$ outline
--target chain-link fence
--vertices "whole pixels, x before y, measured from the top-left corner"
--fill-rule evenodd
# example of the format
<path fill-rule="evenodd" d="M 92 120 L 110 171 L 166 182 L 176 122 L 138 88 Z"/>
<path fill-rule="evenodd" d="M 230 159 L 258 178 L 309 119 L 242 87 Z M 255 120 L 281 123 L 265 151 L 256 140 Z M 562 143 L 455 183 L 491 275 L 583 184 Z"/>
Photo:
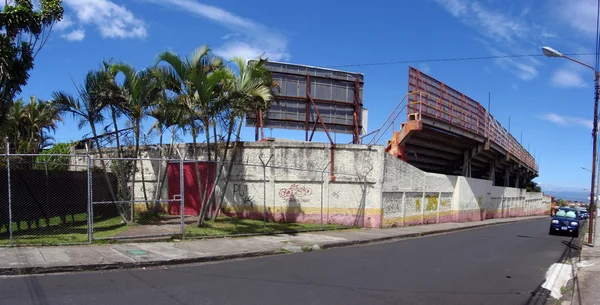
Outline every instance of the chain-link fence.
<path fill-rule="evenodd" d="M 65 244 L 91 243 L 95 240 L 118 239 L 185 239 L 284 233 L 366 226 L 372 214 L 376 219 L 376 209 L 367 206 L 368 196 L 377 196 L 370 190 L 375 182 L 368 179 L 368 173 L 350 173 L 334 172 L 328 162 L 306 164 L 306 168 L 277 165 L 272 155 L 255 155 L 257 162 L 211 162 L 180 159 L 150 158 L 125 158 L 101 157 L 97 154 L 49 155 L 7 155 L 0 156 L 0 189 L 7 191 L 0 192 L 0 246 L 16 245 Z"/>

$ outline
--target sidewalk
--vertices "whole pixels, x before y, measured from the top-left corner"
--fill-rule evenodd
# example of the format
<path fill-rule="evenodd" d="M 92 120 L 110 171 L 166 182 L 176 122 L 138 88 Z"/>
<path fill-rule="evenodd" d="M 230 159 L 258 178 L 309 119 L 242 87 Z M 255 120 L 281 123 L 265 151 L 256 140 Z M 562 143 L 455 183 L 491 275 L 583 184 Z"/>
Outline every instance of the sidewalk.
<path fill-rule="evenodd" d="M 549 216 L 537 216 L 503 219 L 496 219 L 467 223 L 446 223 L 397 228 L 314 232 L 310 233 L 286 234 L 240 238 L 224 238 L 177 242 L 134 243 L 77 246 L 33 247 L 0 248 L 0 275 L 10 275 L 116 269 L 204 262 L 278 254 L 286 252 L 298 252 L 308 248 L 330 248 L 435 234 L 485 226 L 545 218 Z"/>
<path fill-rule="evenodd" d="M 575 305 L 600 305 L 600 227 L 595 221 L 595 232 L 594 247 L 591 247 L 584 244 L 581 252 L 579 265 L 577 270 L 576 279 L 574 283 L 574 287 L 573 296 L 570 304 Z"/>

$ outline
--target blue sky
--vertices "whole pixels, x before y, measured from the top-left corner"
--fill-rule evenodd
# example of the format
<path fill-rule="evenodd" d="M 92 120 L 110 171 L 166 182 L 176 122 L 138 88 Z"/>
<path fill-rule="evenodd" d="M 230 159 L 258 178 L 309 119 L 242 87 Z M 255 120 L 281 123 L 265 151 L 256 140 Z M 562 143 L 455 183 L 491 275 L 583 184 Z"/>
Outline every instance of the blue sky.
<path fill-rule="evenodd" d="M 56 26 L 48 43 L 38 57 L 28 85 L 23 90 L 22 96 L 34 95 L 47 100 L 55 90 L 75 92 L 73 82 L 80 82 L 88 70 L 98 67 L 104 59 L 128 62 L 140 69 L 153 64 L 156 54 L 168 49 L 185 56 L 201 44 L 209 44 L 216 55 L 228 58 L 234 55 L 253 57 L 263 52 L 272 60 L 320 66 L 426 59 L 518 54 L 540 54 L 540 46 L 547 45 L 566 53 L 593 52 L 595 44 L 595 1 L 525 0 L 518 1 L 480 0 L 370 1 L 347 0 L 341 6 L 337 1 L 305 0 L 301 2 L 261 0 L 249 1 L 219 0 L 64 0 L 65 20 Z M 591 113 L 593 109 L 593 73 L 564 59 L 530 57 L 464 61 L 419 63 L 414 66 L 486 105 L 489 91 L 492 97 L 491 113 L 507 127 L 510 116 L 512 133 L 518 140 L 523 132 L 523 145 L 537 156 L 540 164 L 540 177 L 536 179 L 548 189 L 582 190 L 589 187 L 589 173 L 579 167 L 591 167 Z M 369 111 L 369 130 L 377 129 L 407 91 L 408 64 L 343 68 L 365 74 L 364 102 Z M 79 139 L 89 130 L 79 130 L 69 117 L 54 136 L 59 141 Z M 303 137 L 303 132 L 272 130 L 273 137 Z M 253 129 L 249 128 L 243 132 L 244 140 L 253 140 Z M 577 58 L 593 65 L 594 56 L 581 56 Z M 337 142 L 351 142 L 350 136 L 337 135 Z M 319 135 L 316 140 L 325 140 L 325 135 Z"/>

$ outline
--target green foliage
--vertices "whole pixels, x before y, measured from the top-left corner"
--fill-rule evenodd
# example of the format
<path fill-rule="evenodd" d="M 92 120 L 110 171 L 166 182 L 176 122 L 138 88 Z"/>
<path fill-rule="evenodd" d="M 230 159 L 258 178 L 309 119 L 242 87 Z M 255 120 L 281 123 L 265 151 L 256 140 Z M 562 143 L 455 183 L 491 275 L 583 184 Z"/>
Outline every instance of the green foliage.
<path fill-rule="evenodd" d="M 50 34 L 53 24 L 61 20 L 63 16 L 62 0 L 39 0 L 39 9 L 35 8 L 32 0 L 14 0 L 7 3 L 0 15 L 0 120 L 3 120 L 16 95 L 21 92 L 22 86 L 26 85 L 29 77 L 29 71 L 34 67 L 34 59 L 46 42 Z"/>
<path fill-rule="evenodd" d="M 69 170 L 71 156 L 49 156 L 52 155 L 70 155 L 70 150 L 74 143 L 72 142 L 70 143 L 58 143 L 54 145 L 50 148 L 41 152 L 41 155 L 38 155 L 35 160 L 35 164 L 34 168 L 40 170 L 66 171 Z"/>
<path fill-rule="evenodd" d="M 564 199 L 560 198 L 558 199 L 556 199 L 557 206 L 558 205 L 562 207 L 567 206 L 567 202 Z"/>
<path fill-rule="evenodd" d="M 57 122 L 62 121 L 59 108 L 52 102 L 44 102 L 31 95 L 30 100 L 27 104 L 21 99 L 13 103 L 8 112 L 0 127 L 0 137 L 4 138 L 8 138 L 12 151 L 18 153 L 37 153 L 49 145 L 52 138 L 48 133 L 56 131 L 57 126 Z"/>
<path fill-rule="evenodd" d="M 542 188 L 536 182 L 532 181 L 531 181 L 525 185 L 526 191 L 529 192 L 542 192 Z"/>

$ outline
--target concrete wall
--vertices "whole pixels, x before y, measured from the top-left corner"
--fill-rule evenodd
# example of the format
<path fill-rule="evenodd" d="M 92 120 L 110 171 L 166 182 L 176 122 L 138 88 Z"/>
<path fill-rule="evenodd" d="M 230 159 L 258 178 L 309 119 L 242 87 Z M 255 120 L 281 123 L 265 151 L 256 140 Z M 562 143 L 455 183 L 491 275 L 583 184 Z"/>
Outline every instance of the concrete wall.
<path fill-rule="evenodd" d="M 374 228 L 434 223 L 477 221 L 494 218 L 545 214 L 550 209 L 550 199 L 539 193 L 528 193 L 520 189 L 491 186 L 491 181 L 424 172 L 386 153 L 382 146 L 354 145 L 337 145 L 333 149 L 330 144 L 294 142 L 259 142 L 255 143 L 243 143 L 239 149 L 229 181 L 226 187 L 226 171 L 215 185 L 217 202 L 224 193 L 223 212 L 230 216 L 262 219 L 266 216 L 272 221 L 354 225 Z M 148 198 L 154 198 L 154 190 L 159 178 L 158 170 L 165 171 L 166 161 L 160 166 L 160 161 L 144 161 L 137 164 L 135 196 L 137 200 L 143 200 L 141 172 L 145 175 Z M 192 159 L 191 145 L 180 145 L 178 157 L 183 156 L 187 161 Z M 143 149 L 142 155 L 151 158 L 159 156 L 157 150 Z M 160 199 L 168 199 L 168 178 L 160 194 Z M 262 163 L 270 159 L 264 173 Z M 145 204 L 138 204 L 135 208 L 144 209 Z M 206 153 L 202 152 L 200 160 L 205 160 Z M 85 158 L 74 163 L 87 162 Z"/>
<path fill-rule="evenodd" d="M 541 193 L 529 193 L 522 189 L 499 187 L 493 186 L 491 181 L 478 179 L 429 173 L 424 172 L 398 159 L 385 155 L 385 174 L 383 178 L 382 206 L 383 212 L 383 226 L 400 226 L 431 223 L 479 221 L 494 218 L 513 217 L 548 214 L 550 205 L 550 197 L 545 196 Z"/>
<path fill-rule="evenodd" d="M 382 147 L 369 147 L 365 145 L 337 145 L 333 151 L 334 168 L 330 167 L 332 149 L 328 144 L 276 143 L 245 143 L 236 161 L 242 164 L 234 166 L 228 187 L 224 187 L 224 179 L 218 183 L 218 194 L 225 192 L 224 211 L 229 215 L 262 219 L 265 204 L 267 209 L 267 218 L 276 221 L 322 223 L 330 223 L 370 227 L 381 227 L 380 193 L 384 151 Z M 263 170 L 260 159 L 266 161 L 272 156 L 263 178 Z M 331 169 L 336 179 L 331 178 Z"/>

